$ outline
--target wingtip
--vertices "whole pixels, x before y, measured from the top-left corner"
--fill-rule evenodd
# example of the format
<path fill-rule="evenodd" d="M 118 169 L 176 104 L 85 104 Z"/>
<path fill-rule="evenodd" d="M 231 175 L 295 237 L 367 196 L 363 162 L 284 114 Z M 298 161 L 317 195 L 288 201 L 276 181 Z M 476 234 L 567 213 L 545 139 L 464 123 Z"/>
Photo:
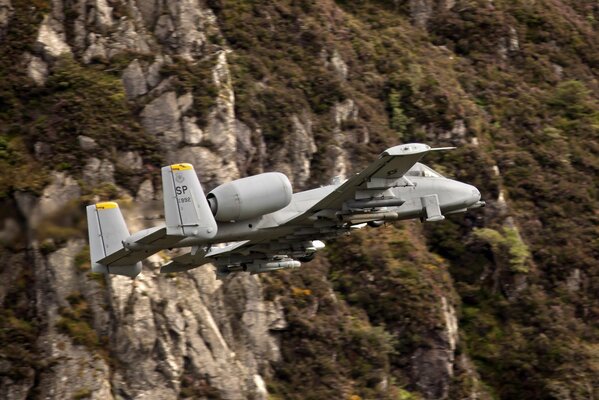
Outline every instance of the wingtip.
<path fill-rule="evenodd" d="M 414 154 L 425 153 L 430 151 L 434 151 L 451 150 L 456 149 L 456 147 L 443 147 L 433 148 L 426 144 L 420 143 L 411 143 L 399 145 L 389 148 L 382 153 L 382 156 L 397 156 Z"/>
<path fill-rule="evenodd" d="M 451 147 L 444 147 L 434 148 L 430 148 L 430 151 L 438 151 L 453 150 L 457 148 L 458 147 L 453 146 Z"/>
<path fill-rule="evenodd" d="M 424 144 L 420 143 L 411 143 L 399 145 L 389 148 L 382 153 L 383 156 L 387 155 L 390 156 L 397 156 L 415 154 L 427 152 L 431 149 L 429 145 Z"/>

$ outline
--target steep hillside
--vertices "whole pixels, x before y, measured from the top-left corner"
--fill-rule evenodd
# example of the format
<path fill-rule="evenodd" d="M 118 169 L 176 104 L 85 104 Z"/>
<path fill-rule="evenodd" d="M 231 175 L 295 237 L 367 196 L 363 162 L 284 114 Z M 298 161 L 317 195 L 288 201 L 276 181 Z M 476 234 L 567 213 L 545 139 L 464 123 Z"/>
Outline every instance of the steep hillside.
<path fill-rule="evenodd" d="M 0 398 L 68 398 L 379 399 L 580 399 L 599 398 L 599 40 L 599 6 L 592 0 L 477 0 L 335 1 L 131 0 L 0 0 L 0 197 L 0 305 Z M 92 274 L 89 269 L 84 206 L 98 200 L 118 199 L 132 231 L 157 224 L 162 217 L 159 166 L 175 162 L 192 162 L 208 190 L 231 179 L 265 171 L 284 171 L 298 191 L 356 172 L 389 145 L 414 141 L 459 148 L 424 160 L 447 175 L 479 186 L 488 207 L 436 223 L 405 222 L 361 231 L 328 244 L 326 251 L 300 270 L 216 280 L 210 266 L 175 275 L 159 276 L 156 268 L 168 254 L 152 256 L 138 280 Z"/>

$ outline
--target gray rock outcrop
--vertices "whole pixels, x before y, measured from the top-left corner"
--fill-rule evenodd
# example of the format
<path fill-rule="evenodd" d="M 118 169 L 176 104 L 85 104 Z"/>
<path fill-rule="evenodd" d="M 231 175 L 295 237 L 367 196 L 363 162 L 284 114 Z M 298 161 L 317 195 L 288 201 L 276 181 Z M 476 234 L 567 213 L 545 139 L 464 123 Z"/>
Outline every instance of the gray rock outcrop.
<path fill-rule="evenodd" d="M 10 0 L 0 0 L 0 39 L 3 35 L 3 33 L 8 25 L 13 12 L 13 8 Z"/>

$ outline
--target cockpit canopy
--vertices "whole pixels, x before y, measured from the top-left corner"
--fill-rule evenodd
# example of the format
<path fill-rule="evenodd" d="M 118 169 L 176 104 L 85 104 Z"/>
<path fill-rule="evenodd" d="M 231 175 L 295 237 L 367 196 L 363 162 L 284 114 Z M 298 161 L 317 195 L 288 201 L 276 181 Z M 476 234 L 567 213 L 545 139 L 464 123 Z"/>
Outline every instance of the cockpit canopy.
<path fill-rule="evenodd" d="M 418 162 L 404 175 L 410 177 L 425 177 L 444 178 L 444 176 L 427 166 L 423 164 Z"/>

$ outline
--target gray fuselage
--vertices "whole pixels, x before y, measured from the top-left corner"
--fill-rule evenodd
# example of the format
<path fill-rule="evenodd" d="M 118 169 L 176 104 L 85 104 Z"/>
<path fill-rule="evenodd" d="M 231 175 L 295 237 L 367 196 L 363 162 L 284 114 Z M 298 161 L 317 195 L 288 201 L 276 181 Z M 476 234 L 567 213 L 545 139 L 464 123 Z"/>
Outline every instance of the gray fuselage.
<path fill-rule="evenodd" d="M 218 224 L 218 232 L 214 238 L 209 241 L 202 241 L 192 237 L 185 238 L 172 247 L 183 247 L 255 239 L 266 239 L 288 235 L 297 235 L 297 231 L 304 232 L 306 236 L 320 237 L 328 232 L 332 233 L 336 230 L 342 232 L 348 230 L 351 223 L 342 223 L 341 219 L 331 218 L 308 219 L 291 225 L 283 226 L 289 221 L 301 215 L 343 184 L 339 183 L 293 194 L 290 204 L 282 209 L 260 217 L 236 222 L 222 222 Z M 422 200 L 425 196 L 437 195 L 440 210 L 442 214 L 464 211 L 478 203 L 481 197 L 479 191 L 474 186 L 461 182 L 443 177 L 422 164 L 418 164 L 418 168 L 426 168 L 425 172 L 429 172 L 429 176 L 409 176 L 409 185 L 390 188 L 387 193 L 404 202 L 399 206 L 373 209 L 371 213 L 373 222 L 377 220 L 374 214 L 397 213 L 397 219 L 402 220 L 422 217 L 424 212 Z M 351 216 L 352 209 L 345 211 Z"/>

